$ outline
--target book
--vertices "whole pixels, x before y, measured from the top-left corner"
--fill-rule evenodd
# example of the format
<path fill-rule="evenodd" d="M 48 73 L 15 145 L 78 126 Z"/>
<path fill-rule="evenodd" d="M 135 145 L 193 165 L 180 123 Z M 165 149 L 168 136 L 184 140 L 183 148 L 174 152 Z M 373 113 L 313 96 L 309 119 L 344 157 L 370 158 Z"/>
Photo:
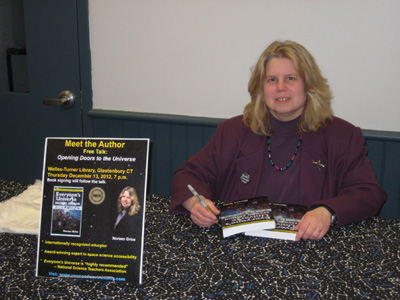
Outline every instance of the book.
<path fill-rule="evenodd" d="M 81 234 L 82 207 L 82 203 L 84 192 L 83 187 L 63 186 L 54 186 L 53 191 L 53 198 L 51 231 L 51 235 L 75 236 L 79 237 Z"/>
<path fill-rule="evenodd" d="M 141 284 L 144 240 L 145 209 L 149 147 L 150 139 L 84 138 L 47 138 L 45 145 L 42 196 L 36 275 L 48 277 L 70 277 L 117 281 Z"/>
<path fill-rule="evenodd" d="M 254 236 L 270 238 L 288 240 L 294 241 L 297 233 L 294 229 L 295 227 L 300 221 L 303 216 L 307 211 L 307 207 L 303 205 L 290 204 L 278 203 L 270 203 L 272 217 L 274 218 L 275 222 L 275 228 L 273 229 L 262 230 L 246 231 L 245 235 L 250 236 Z"/>
<path fill-rule="evenodd" d="M 233 235 L 244 232 L 271 228 L 275 228 L 275 222 L 271 214 L 271 209 L 267 197 L 258 197 L 247 199 L 221 204 L 220 211 L 219 219 L 221 223 L 223 235 L 224 238 Z"/>

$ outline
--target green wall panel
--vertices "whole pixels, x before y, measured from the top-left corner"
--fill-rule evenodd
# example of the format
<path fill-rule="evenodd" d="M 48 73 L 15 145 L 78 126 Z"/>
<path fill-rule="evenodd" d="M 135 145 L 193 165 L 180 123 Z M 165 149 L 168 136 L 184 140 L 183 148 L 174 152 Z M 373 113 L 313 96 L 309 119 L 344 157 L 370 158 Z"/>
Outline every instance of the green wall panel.
<path fill-rule="evenodd" d="M 95 137 L 150 138 L 150 156 L 148 193 L 159 195 L 169 195 L 173 172 L 192 155 L 196 154 L 211 138 L 215 131 L 218 123 L 224 119 L 203 118 L 174 115 L 153 114 L 97 110 L 93 110 L 88 112 L 93 121 L 93 133 Z M 368 130 L 364 130 L 364 135 L 370 161 L 378 180 L 386 190 L 388 197 L 386 202 L 380 213 L 380 217 L 393 218 L 400 218 L 400 133 Z"/>

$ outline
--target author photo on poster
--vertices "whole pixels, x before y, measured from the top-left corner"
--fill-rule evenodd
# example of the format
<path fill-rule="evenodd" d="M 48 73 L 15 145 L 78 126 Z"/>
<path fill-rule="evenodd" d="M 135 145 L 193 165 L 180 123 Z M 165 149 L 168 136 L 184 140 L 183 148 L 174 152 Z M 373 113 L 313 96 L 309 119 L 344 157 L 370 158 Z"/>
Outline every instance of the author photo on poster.
<path fill-rule="evenodd" d="M 117 211 L 116 215 L 112 224 L 112 236 L 115 241 L 115 237 L 120 237 L 127 238 L 125 237 L 139 238 L 141 229 L 141 214 L 139 213 L 141 208 L 138 198 L 136 190 L 130 186 L 126 186 L 121 192 L 118 197 L 116 205 L 117 207 Z"/>

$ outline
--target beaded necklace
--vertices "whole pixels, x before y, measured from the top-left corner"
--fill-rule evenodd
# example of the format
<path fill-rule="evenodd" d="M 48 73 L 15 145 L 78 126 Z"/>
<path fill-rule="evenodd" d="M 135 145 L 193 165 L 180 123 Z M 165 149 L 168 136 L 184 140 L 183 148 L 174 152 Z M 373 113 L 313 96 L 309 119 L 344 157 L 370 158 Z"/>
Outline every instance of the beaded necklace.
<path fill-rule="evenodd" d="M 302 142 L 302 135 L 300 135 L 298 142 L 293 155 L 292 154 L 291 160 L 287 163 L 285 167 L 280 167 L 275 164 L 272 159 L 272 156 L 270 142 L 270 135 L 267 135 L 267 147 L 269 160 L 272 166 L 273 167 L 277 170 L 280 171 L 284 171 L 288 169 L 291 166 L 299 151 L 300 146 Z"/>

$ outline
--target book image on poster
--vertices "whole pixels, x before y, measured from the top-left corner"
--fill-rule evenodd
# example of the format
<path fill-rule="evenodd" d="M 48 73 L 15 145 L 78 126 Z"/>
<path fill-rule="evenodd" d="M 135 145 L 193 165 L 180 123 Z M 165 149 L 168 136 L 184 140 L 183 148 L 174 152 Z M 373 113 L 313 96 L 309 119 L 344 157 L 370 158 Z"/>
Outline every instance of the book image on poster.
<path fill-rule="evenodd" d="M 86 278 L 138 284 L 142 284 L 144 233 L 149 149 L 150 140 L 145 138 L 68 138 L 46 138 L 43 168 L 42 195 L 36 276 L 54 277 Z"/>
<path fill-rule="evenodd" d="M 51 228 L 51 235 L 55 235 L 74 236 L 79 237 L 81 234 L 82 208 L 84 189 L 83 187 L 55 186 L 53 193 L 52 221 Z"/>
<path fill-rule="evenodd" d="M 224 238 L 236 234 L 248 231 L 259 230 L 270 228 L 275 228 L 275 222 L 271 214 L 271 209 L 267 197 L 255 197 L 257 198 L 246 199 L 222 204 L 219 217 L 221 223 L 223 235 Z"/>
<path fill-rule="evenodd" d="M 294 228 L 299 223 L 301 219 L 307 211 L 307 207 L 303 205 L 290 204 L 278 203 L 270 203 L 271 209 L 271 213 L 275 221 L 275 228 L 273 229 L 261 230 L 249 231 L 245 233 L 245 235 L 262 237 L 278 239 L 289 240 L 294 241 L 296 236 L 297 232 Z"/>

